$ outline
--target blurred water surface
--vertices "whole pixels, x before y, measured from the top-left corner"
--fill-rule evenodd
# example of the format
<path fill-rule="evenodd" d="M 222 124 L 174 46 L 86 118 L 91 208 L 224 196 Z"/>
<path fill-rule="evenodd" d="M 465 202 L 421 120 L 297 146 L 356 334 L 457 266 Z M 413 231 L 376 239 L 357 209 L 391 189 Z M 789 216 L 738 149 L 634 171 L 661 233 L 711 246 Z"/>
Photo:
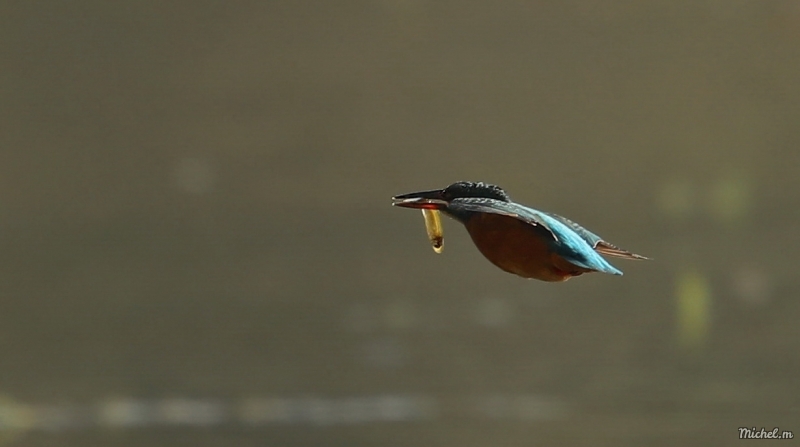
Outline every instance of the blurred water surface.
<path fill-rule="evenodd" d="M 800 7 L 792 1 L 566 2 L 381 0 L 346 2 L 5 2 L 0 12 L 0 445 L 415 445 L 468 446 L 499 445 L 732 445 L 741 426 L 800 431 L 800 339 L 797 262 L 800 146 Z M 560 285 L 526 281 L 499 271 L 482 258 L 456 222 L 445 221 L 446 250 L 439 257 L 430 251 L 419 214 L 388 206 L 394 194 L 444 186 L 459 179 L 499 183 L 519 202 L 569 216 L 623 247 L 656 259 L 646 263 L 616 262 L 626 276 L 587 275 Z"/>

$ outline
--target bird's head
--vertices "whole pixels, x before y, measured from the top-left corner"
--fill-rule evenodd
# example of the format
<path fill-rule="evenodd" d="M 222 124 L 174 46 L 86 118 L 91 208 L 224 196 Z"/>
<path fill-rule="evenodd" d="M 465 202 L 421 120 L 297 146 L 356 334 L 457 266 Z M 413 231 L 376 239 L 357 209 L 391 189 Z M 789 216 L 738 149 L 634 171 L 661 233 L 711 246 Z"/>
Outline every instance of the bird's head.
<path fill-rule="evenodd" d="M 503 189 L 495 185 L 479 182 L 460 181 L 450 185 L 443 189 L 424 191 L 400 195 L 393 197 L 393 205 L 408 208 L 427 209 L 438 210 L 460 221 L 464 222 L 470 218 L 472 213 L 461 209 L 457 206 L 452 206 L 452 201 L 456 199 L 491 199 L 500 201 L 509 202 L 509 197 Z"/>

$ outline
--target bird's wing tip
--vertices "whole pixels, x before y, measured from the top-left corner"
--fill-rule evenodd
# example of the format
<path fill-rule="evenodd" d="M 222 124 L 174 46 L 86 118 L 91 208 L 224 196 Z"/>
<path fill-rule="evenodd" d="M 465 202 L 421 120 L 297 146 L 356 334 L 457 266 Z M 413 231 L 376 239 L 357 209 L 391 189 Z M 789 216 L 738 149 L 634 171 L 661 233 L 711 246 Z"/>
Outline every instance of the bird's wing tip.
<path fill-rule="evenodd" d="M 605 241 L 600 240 L 595 243 L 594 248 L 598 253 L 609 256 L 632 260 L 650 260 L 650 258 L 627 251 Z"/>

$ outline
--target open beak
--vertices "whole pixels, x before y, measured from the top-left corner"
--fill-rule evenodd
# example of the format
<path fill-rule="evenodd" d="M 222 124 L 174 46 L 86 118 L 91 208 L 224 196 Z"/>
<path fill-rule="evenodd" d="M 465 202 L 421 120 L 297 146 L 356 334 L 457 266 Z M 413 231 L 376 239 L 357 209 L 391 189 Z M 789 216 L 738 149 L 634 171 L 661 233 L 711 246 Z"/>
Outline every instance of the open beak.
<path fill-rule="evenodd" d="M 448 202 L 444 199 L 443 190 L 431 190 L 400 195 L 392 198 L 393 202 L 392 205 L 395 206 L 410 208 L 439 210 L 448 207 Z"/>

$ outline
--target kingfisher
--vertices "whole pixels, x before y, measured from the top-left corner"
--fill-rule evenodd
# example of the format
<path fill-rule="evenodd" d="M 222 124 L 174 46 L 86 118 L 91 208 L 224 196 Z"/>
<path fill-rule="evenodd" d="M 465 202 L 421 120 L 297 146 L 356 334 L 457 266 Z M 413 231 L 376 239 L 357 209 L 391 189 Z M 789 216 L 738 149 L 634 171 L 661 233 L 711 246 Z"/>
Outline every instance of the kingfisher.
<path fill-rule="evenodd" d="M 460 181 L 441 189 L 404 194 L 393 197 L 393 206 L 439 211 L 463 224 L 475 245 L 485 258 L 504 271 L 523 277 L 552 282 L 561 282 L 584 273 L 599 272 L 616 275 L 623 275 L 621 271 L 610 264 L 602 255 L 635 260 L 644 260 L 648 258 L 619 248 L 567 218 L 514 203 L 503 189 L 495 185 L 479 182 Z"/>

